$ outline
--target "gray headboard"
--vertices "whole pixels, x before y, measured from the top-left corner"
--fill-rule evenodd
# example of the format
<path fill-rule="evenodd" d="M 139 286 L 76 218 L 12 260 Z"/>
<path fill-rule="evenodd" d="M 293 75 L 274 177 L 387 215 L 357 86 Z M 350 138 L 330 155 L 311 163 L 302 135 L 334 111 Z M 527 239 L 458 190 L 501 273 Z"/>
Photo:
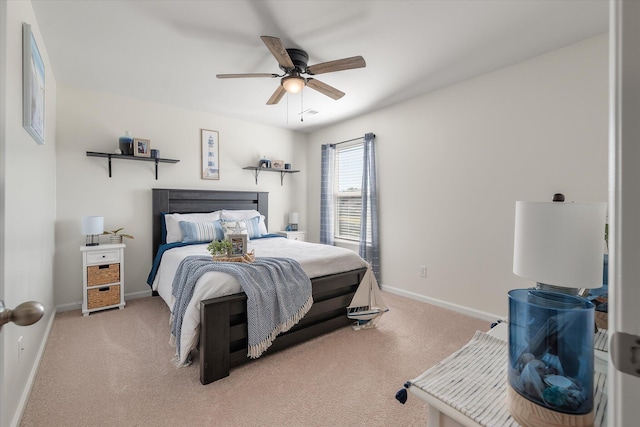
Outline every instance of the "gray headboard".
<path fill-rule="evenodd" d="M 154 258 L 162 239 L 162 226 L 161 213 L 202 213 L 225 209 L 232 210 L 244 210 L 253 209 L 258 211 L 265 216 L 265 223 L 268 227 L 268 192 L 234 191 L 204 190 L 174 189 L 152 189 L 152 224 L 153 230 L 152 234 L 153 248 L 152 254 Z"/>

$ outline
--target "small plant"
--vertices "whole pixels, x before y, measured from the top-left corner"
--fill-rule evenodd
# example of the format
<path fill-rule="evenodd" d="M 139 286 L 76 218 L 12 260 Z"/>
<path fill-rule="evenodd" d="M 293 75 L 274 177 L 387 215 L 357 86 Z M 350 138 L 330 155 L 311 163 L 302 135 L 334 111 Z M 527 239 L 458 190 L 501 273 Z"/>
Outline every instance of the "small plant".
<path fill-rule="evenodd" d="M 227 255 L 230 250 L 231 250 L 232 246 L 231 242 L 228 240 L 214 240 L 208 245 L 207 250 L 210 252 L 212 256 Z"/>
<path fill-rule="evenodd" d="M 123 227 L 115 230 L 109 231 L 105 231 L 104 230 L 103 235 L 108 235 L 119 236 L 123 238 L 128 238 L 133 239 L 135 238 L 131 235 L 127 234 L 123 234 L 119 233 L 125 228 Z"/>

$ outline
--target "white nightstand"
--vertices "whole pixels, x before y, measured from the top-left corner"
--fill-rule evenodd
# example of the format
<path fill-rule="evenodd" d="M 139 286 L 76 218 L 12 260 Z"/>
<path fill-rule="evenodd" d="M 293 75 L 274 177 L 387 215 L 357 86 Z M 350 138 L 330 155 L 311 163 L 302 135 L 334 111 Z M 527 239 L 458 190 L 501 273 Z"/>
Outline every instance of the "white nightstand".
<path fill-rule="evenodd" d="M 105 244 L 93 246 L 84 246 L 80 248 L 83 259 L 83 298 L 82 313 L 86 316 L 95 311 L 118 307 L 123 309 L 125 305 L 124 294 L 124 249 L 127 245 L 121 244 Z"/>
<path fill-rule="evenodd" d="M 287 239 L 292 240 L 305 241 L 305 237 L 306 233 L 305 231 L 279 231 L 278 234 L 285 236 Z"/>

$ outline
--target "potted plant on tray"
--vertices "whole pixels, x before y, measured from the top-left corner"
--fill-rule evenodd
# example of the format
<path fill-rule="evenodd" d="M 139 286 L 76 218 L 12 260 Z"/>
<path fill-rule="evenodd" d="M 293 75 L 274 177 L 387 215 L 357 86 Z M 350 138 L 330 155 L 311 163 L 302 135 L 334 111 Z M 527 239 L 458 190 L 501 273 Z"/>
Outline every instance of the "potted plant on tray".
<path fill-rule="evenodd" d="M 120 233 L 124 228 L 124 227 L 115 230 L 109 231 L 105 231 L 104 230 L 103 235 L 109 235 L 110 237 L 110 243 L 114 244 L 118 244 L 122 243 L 122 238 L 127 238 L 134 239 L 134 237 L 133 236 L 128 234 Z"/>
<path fill-rule="evenodd" d="M 214 240 L 208 245 L 207 249 L 211 254 L 214 259 L 228 257 L 229 252 L 232 247 L 231 241 L 225 239 L 223 240 Z"/>

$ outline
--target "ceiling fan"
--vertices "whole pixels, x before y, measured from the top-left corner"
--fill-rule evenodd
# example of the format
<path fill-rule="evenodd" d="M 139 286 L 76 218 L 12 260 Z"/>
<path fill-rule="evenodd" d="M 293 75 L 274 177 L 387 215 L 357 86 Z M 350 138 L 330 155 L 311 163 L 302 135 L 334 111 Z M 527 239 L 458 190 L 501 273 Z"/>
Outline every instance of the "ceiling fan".
<path fill-rule="evenodd" d="M 258 77 L 281 78 L 281 83 L 267 102 L 267 106 L 277 104 L 286 93 L 298 93 L 306 86 L 336 100 L 342 98 L 345 93 L 312 77 L 303 77 L 302 74 L 313 75 L 365 67 L 366 63 L 362 56 L 357 56 L 325 62 L 309 66 L 307 64 L 309 57 L 305 51 L 300 49 L 286 49 L 279 38 L 270 36 L 261 36 L 262 40 L 277 61 L 284 74 L 266 73 L 231 74 L 217 74 L 216 77 L 221 79 L 232 78 L 249 78 Z"/>

